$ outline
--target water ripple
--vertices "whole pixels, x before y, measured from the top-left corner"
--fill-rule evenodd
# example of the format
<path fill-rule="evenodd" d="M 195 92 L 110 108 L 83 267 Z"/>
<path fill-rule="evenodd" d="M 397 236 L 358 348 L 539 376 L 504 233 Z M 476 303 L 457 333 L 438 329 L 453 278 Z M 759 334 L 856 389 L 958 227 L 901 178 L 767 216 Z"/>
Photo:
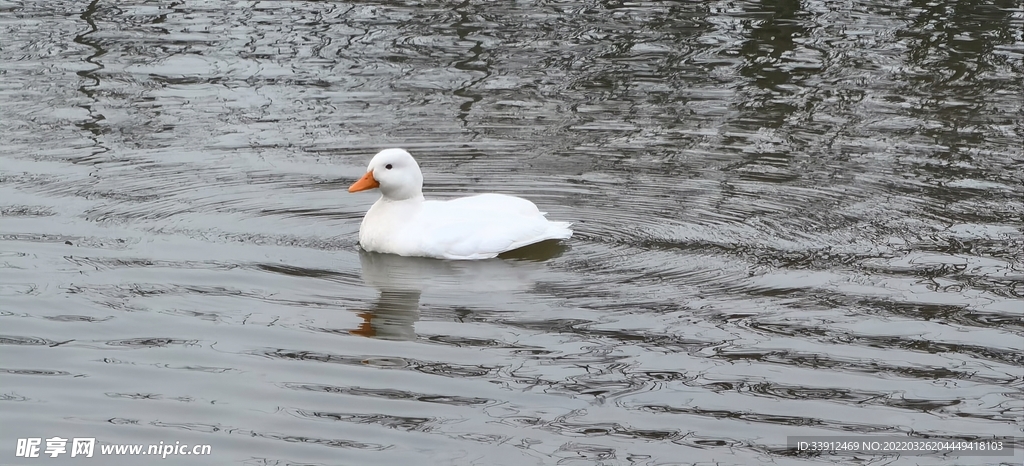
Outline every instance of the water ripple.
<path fill-rule="evenodd" d="M 192 458 L 198 464 L 436 463 L 440 464 L 605 463 L 835 463 L 836 456 L 803 454 L 784 445 L 788 435 L 885 434 L 942 439 L 1000 439 L 1019 448 L 1024 293 L 1021 92 L 1024 18 L 1018 5 L 969 2 L 893 3 L 859 0 L 840 8 L 823 2 L 466 2 L 456 5 L 264 2 L 223 8 L 198 4 L 58 2 L 0 2 L 0 100 L 0 317 L 5 358 L 32 364 L 6 364 L 3 399 L 6 423 L 41 432 L 69 420 L 93 428 L 100 443 L 183 442 L 214 445 L 214 455 Z M 344 192 L 377 150 L 397 145 L 413 152 L 423 169 L 429 198 L 495 191 L 528 197 L 554 218 L 574 221 L 575 237 L 559 245 L 474 264 L 381 256 L 358 251 L 356 231 L 374 197 Z M 956 456 L 946 462 L 988 464 L 992 458 Z"/>

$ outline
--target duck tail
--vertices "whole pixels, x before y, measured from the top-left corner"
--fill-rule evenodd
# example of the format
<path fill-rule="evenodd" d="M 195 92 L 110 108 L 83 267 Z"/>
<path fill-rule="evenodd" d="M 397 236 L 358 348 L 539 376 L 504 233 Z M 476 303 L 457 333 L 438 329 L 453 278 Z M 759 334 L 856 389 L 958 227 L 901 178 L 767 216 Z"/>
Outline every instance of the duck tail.
<path fill-rule="evenodd" d="M 567 239 L 572 236 L 573 232 L 570 228 L 573 223 L 569 222 L 551 222 L 552 226 L 551 230 L 553 239 Z"/>

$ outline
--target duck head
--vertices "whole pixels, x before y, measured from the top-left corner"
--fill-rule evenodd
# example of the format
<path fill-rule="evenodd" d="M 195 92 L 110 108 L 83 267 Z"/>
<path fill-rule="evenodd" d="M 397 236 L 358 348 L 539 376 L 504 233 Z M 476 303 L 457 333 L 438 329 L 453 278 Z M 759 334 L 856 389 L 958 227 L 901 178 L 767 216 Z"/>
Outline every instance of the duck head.
<path fill-rule="evenodd" d="M 347 189 L 351 193 L 379 188 L 384 198 L 395 201 L 415 198 L 422 198 L 422 191 L 423 179 L 421 171 L 416 161 L 409 153 L 402 149 L 393 148 L 381 151 L 372 158 L 368 166 L 366 174 Z"/>

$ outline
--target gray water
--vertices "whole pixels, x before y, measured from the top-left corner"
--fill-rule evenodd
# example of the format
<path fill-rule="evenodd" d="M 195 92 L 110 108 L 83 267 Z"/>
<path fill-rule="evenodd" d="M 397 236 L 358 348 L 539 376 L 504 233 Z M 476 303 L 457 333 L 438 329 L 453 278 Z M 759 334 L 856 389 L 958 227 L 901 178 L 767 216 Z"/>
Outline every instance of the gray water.
<path fill-rule="evenodd" d="M 1018 1 L 465 2 L 461 3 L 3 1 L 0 11 L 0 464 L 377 465 L 442 464 L 1021 464 L 1024 409 L 1024 154 L 1024 6 Z M 528 197 L 555 219 L 575 222 L 573 239 L 514 257 L 476 262 L 452 262 L 366 254 L 357 247 L 358 222 L 377 196 L 345 192 L 375 152 L 388 146 L 409 149 L 424 168 L 428 198 L 496 191 Z M 858 434 L 963 440 L 1003 439 L 1015 457 L 815 455 L 788 448 L 787 436 Z M 15 458 L 17 438 L 94 437 L 99 444 L 208 444 L 210 456 Z"/>

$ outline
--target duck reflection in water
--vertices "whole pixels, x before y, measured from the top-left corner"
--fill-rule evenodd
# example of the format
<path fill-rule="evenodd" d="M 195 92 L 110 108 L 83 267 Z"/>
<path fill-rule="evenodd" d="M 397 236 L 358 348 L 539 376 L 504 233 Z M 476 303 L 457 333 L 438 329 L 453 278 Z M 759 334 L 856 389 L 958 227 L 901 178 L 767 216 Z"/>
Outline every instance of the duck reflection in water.
<path fill-rule="evenodd" d="M 363 282 L 377 289 L 380 294 L 371 309 L 357 313 L 364 320 L 357 328 L 350 330 L 350 334 L 372 338 L 396 340 L 413 340 L 418 338 L 413 326 L 419 318 L 421 296 L 426 292 L 443 306 L 476 307 L 491 308 L 505 304 L 511 299 L 494 293 L 509 292 L 514 293 L 528 290 L 539 281 L 547 269 L 539 262 L 560 256 L 567 247 L 555 241 L 547 241 L 503 254 L 499 258 L 479 261 L 452 261 L 359 251 Z"/>

